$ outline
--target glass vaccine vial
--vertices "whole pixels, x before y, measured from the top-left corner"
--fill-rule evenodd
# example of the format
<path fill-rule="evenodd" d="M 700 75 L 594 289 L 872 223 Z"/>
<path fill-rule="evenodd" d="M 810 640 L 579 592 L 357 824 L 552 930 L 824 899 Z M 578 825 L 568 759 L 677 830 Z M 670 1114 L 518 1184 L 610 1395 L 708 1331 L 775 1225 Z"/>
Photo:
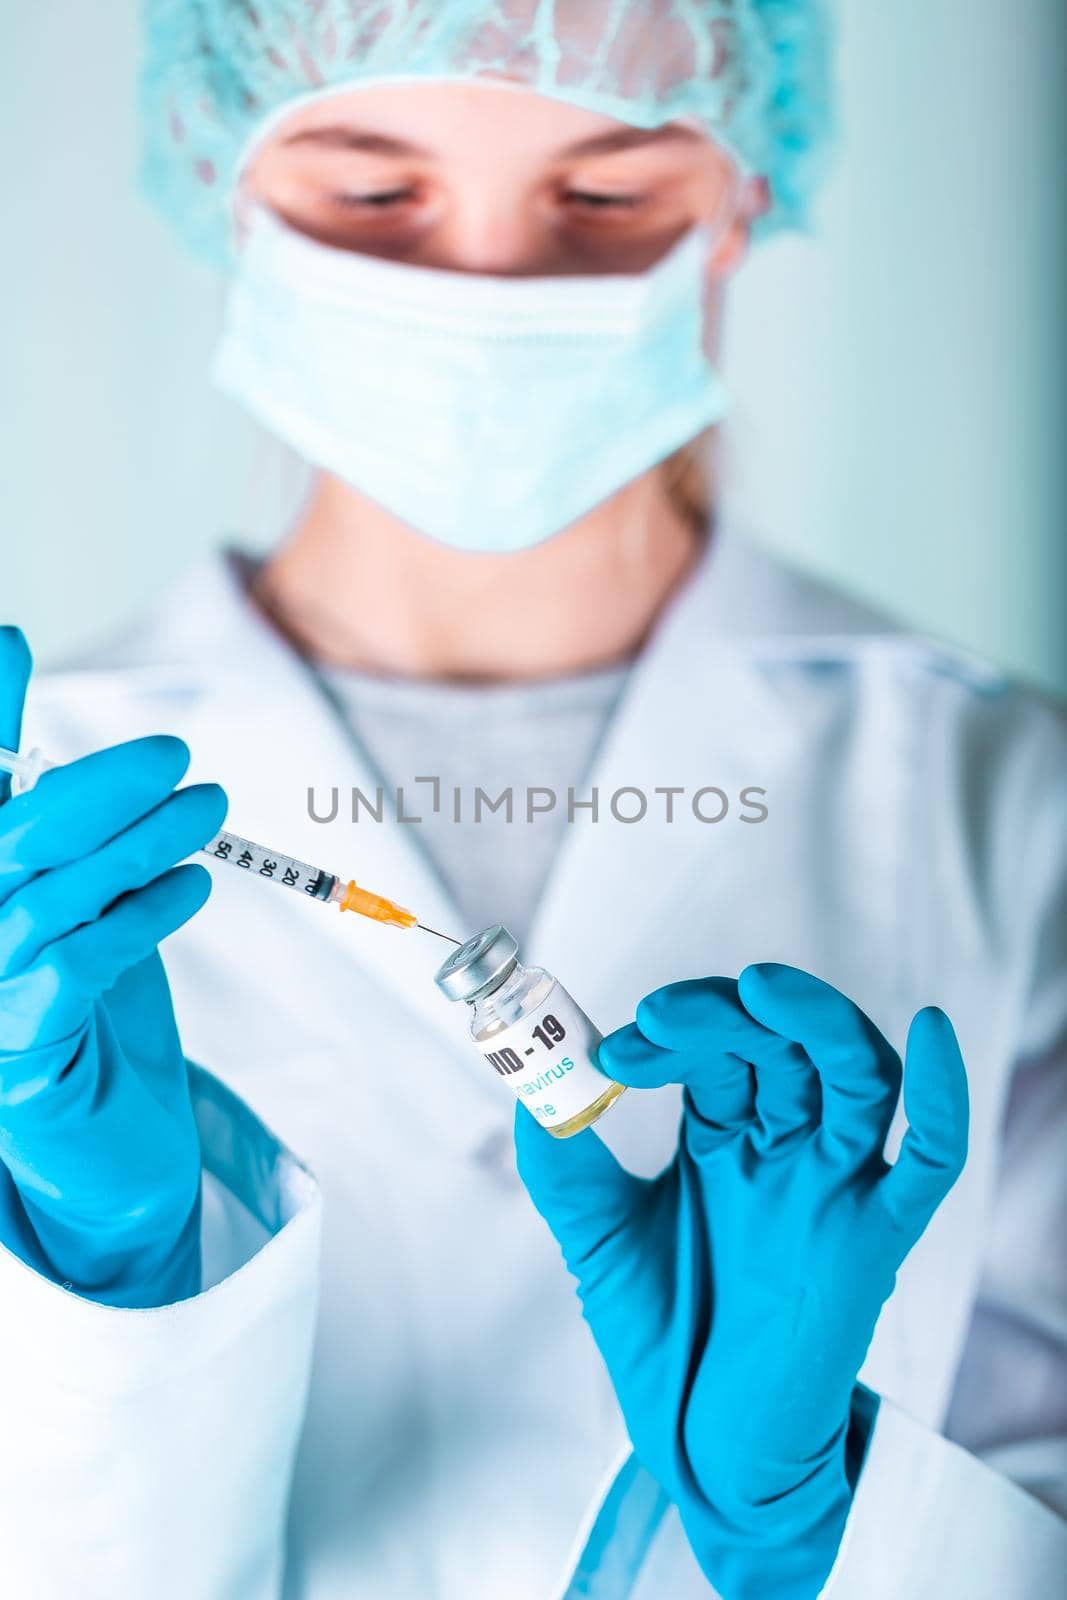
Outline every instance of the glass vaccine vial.
<path fill-rule="evenodd" d="M 517 959 L 517 942 L 504 926 L 497 924 L 486 929 L 452 952 L 435 974 L 435 983 L 450 1000 L 465 1000 L 471 1009 L 470 1034 L 480 1052 L 536 1120 L 558 1139 L 571 1136 L 593 1124 L 624 1092 L 624 1086 L 607 1077 L 596 1064 L 596 1049 L 603 1036 L 554 977 L 543 969 L 523 966 Z"/>

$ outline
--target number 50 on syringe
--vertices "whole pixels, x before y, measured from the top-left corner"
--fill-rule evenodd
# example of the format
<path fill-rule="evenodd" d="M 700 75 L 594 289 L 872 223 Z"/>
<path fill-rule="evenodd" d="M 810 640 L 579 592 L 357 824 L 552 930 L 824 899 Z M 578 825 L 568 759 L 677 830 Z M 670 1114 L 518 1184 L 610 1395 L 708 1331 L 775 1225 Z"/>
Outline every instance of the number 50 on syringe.
<path fill-rule="evenodd" d="M 215 861 L 243 871 L 260 882 L 278 884 L 325 904 L 335 904 L 343 911 L 351 911 L 383 924 L 403 928 L 416 928 L 457 944 L 461 942 L 418 922 L 416 915 L 391 900 L 361 887 L 355 882 L 230 832 L 223 829 L 202 847 L 202 852 Z M 41 773 L 55 765 L 36 748 L 25 755 L 0 747 L 0 770 L 11 773 L 16 793 L 33 787 Z"/>

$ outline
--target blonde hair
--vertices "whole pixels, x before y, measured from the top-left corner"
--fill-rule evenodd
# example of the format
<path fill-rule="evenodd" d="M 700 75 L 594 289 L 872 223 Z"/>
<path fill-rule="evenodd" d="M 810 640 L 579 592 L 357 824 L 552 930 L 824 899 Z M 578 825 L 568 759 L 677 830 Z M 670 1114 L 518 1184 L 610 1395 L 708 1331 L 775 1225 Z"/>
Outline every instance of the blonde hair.
<path fill-rule="evenodd" d="M 660 464 L 660 471 L 665 490 L 676 512 L 690 524 L 696 532 L 704 532 L 710 519 L 712 496 L 712 476 L 710 462 L 710 428 L 675 451 Z"/>

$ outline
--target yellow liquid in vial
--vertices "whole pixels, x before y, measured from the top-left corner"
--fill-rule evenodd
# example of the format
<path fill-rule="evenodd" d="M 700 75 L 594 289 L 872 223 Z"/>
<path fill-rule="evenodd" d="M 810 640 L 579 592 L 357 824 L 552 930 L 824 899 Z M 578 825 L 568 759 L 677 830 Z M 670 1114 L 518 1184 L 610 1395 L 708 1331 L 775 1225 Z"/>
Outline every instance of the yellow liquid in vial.
<path fill-rule="evenodd" d="M 570 1137 L 592 1125 L 625 1091 L 626 1086 L 611 1080 L 606 1090 L 582 1111 L 561 1124 L 554 1125 L 542 1124 L 552 1136 L 561 1139 Z"/>
<path fill-rule="evenodd" d="M 557 980 L 551 975 L 539 969 L 530 969 L 528 976 L 531 981 L 515 1014 L 508 1017 L 493 1017 L 486 1025 L 471 1033 L 474 1040 L 480 1047 L 505 1031 L 517 1021 L 534 1015 L 557 985 Z M 536 1119 L 541 1127 L 555 1138 L 564 1139 L 577 1134 L 595 1123 L 621 1096 L 626 1086 L 607 1078 L 598 1070 L 598 1074 L 606 1078 L 606 1087 L 589 1105 L 563 1122 L 552 1124 Z M 563 999 L 572 1007 L 574 1003 L 559 985 Z"/>

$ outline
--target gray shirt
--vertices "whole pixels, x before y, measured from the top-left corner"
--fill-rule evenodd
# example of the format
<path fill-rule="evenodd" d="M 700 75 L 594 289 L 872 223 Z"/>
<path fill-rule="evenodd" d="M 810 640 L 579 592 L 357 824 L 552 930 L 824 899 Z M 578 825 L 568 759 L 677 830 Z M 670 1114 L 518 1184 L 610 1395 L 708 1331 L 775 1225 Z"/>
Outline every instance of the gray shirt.
<path fill-rule="evenodd" d="M 564 678 L 489 686 L 386 678 L 348 670 L 320 669 L 320 679 L 390 798 L 399 785 L 411 799 L 405 806 L 424 820 L 410 829 L 465 917 L 464 936 L 501 921 L 523 942 L 567 824 L 568 789 L 579 797 L 629 673 L 625 665 Z M 433 811 L 431 786 L 414 784 L 415 778 L 439 778 L 439 807 Z M 489 806 L 504 793 L 505 803 Z"/>

